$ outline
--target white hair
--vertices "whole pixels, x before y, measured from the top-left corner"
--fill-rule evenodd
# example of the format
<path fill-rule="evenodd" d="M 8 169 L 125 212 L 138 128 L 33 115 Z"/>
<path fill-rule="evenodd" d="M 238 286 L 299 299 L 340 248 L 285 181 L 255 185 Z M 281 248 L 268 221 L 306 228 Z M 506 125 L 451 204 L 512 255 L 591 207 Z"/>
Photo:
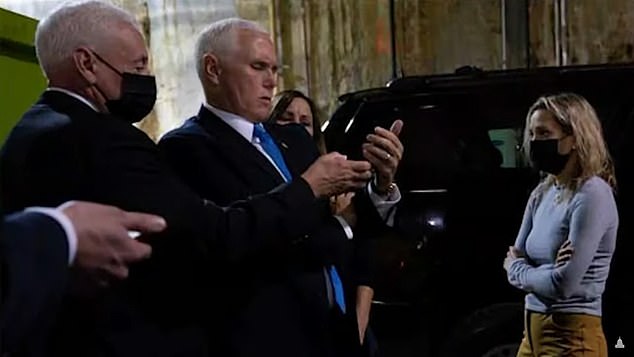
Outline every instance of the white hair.
<path fill-rule="evenodd" d="M 268 31 L 262 26 L 255 22 L 239 18 L 226 18 L 212 23 L 202 30 L 198 36 L 195 47 L 195 55 L 196 69 L 201 81 L 204 76 L 203 56 L 208 53 L 212 53 L 218 55 L 227 55 L 234 49 L 236 40 L 235 36 L 236 30 L 242 29 L 251 30 L 268 34 Z"/>
<path fill-rule="evenodd" d="M 35 40 L 36 53 L 41 67 L 47 77 L 57 69 L 65 61 L 70 59 L 74 50 L 81 46 L 94 46 L 109 35 L 114 24 L 129 24 L 139 29 L 140 27 L 135 17 L 126 11 L 107 2 L 95 0 L 87 1 L 70 1 L 62 4 L 40 21 L 36 29 Z"/>

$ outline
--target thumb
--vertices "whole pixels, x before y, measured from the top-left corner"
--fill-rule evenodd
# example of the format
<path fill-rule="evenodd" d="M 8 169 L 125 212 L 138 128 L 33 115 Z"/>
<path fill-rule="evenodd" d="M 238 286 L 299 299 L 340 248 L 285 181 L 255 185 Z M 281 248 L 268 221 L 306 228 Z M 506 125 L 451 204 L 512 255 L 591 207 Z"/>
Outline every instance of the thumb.
<path fill-rule="evenodd" d="M 390 131 L 396 135 L 399 136 L 403 127 L 404 124 L 402 120 L 398 119 L 391 124 Z"/>

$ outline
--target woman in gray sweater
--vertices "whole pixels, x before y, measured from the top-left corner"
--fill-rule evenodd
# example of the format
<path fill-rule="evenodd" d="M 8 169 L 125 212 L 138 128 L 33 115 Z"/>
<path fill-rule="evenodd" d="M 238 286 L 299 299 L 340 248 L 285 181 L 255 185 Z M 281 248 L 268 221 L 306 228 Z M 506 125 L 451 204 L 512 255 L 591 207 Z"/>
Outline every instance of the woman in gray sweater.
<path fill-rule="evenodd" d="M 607 347 L 601 324 L 602 296 L 615 246 L 618 224 L 618 215 L 613 192 L 616 185 L 612 161 L 602 135 L 601 125 L 593 108 L 584 98 L 574 94 L 560 94 L 539 98 L 528 112 L 524 137 L 524 146 L 532 165 L 547 175 L 530 196 L 516 242 L 509 250 L 503 264 L 510 284 L 526 292 L 525 305 L 526 314 L 524 336 L 518 353 L 519 357 L 536 356 L 607 356 Z M 561 247 L 571 253 L 566 259 L 557 259 Z"/>

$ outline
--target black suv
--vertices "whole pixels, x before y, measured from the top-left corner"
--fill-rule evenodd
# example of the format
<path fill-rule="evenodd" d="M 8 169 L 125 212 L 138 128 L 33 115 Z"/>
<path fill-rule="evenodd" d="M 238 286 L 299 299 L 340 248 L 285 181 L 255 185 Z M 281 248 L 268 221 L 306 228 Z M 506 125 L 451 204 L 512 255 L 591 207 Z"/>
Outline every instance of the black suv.
<path fill-rule="evenodd" d="M 604 328 L 611 355 L 628 355 L 628 350 L 634 350 L 634 298 L 629 289 L 626 268 L 632 256 L 632 212 L 634 204 L 634 183 L 631 178 L 633 164 L 628 141 L 634 134 L 631 115 L 634 111 L 634 65 L 601 65 L 493 71 L 464 68 L 454 74 L 399 78 L 384 87 L 343 95 L 324 132 L 327 147 L 358 158 L 363 138 L 376 124 L 387 128 L 396 117 L 405 121 L 401 139 L 407 148 L 396 179 L 404 196 L 397 210 L 396 228 L 390 237 L 378 239 L 373 252 L 377 268 L 372 323 L 384 356 L 514 356 L 522 336 L 524 293 L 508 285 L 502 263 L 509 246 L 514 242 L 529 193 L 540 178 L 526 163 L 520 151 L 527 109 L 540 95 L 567 91 L 584 95 L 596 109 L 602 121 L 606 138 L 617 167 L 618 190 L 617 197 L 621 218 L 617 248 L 604 298 Z M 615 345 L 619 336 L 626 348 L 618 350 Z"/>

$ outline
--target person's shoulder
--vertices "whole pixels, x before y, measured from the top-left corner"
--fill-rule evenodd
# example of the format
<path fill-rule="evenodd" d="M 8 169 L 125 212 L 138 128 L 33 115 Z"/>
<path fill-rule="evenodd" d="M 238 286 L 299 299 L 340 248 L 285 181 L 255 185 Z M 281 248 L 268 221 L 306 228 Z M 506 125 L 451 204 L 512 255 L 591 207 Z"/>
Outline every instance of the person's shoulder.
<path fill-rule="evenodd" d="M 75 125 L 71 117 L 64 113 L 55 110 L 51 107 L 42 103 L 37 103 L 30 107 L 11 130 L 4 143 L 5 150 L 16 146 L 21 147 L 44 140 L 50 141 L 65 138 L 72 132 Z"/>
<path fill-rule="evenodd" d="M 15 128 L 31 129 L 29 130 L 39 131 L 58 130 L 65 127 L 71 126 L 74 122 L 68 114 L 58 111 L 46 104 L 42 103 L 36 103 L 25 113 L 17 124 Z"/>
<path fill-rule="evenodd" d="M 616 210 L 616 204 L 613 189 L 605 180 L 597 176 L 592 176 L 584 181 L 578 189 L 573 198 L 573 202 L 579 205 L 598 205 L 602 206 L 606 209 L 610 208 Z"/>
<path fill-rule="evenodd" d="M 584 181 L 578 190 L 579 193 L 587 195 L 604 195 L 613 196 L 613 189 L 605 180 L 600 177 L 596 176 L 592 176 Z"/>
<path fill-rule="evenodd" d="M 168 131 L 162 135 L 159 141 L 159 144 L 167 141 L 178 140 L 179 138 L 190 137 L 196 137 L 205 136 L 206 132 L 201 126 L 197 119 L 198 117 L 194 116 L 187 119 L 179 126 Z"/>

